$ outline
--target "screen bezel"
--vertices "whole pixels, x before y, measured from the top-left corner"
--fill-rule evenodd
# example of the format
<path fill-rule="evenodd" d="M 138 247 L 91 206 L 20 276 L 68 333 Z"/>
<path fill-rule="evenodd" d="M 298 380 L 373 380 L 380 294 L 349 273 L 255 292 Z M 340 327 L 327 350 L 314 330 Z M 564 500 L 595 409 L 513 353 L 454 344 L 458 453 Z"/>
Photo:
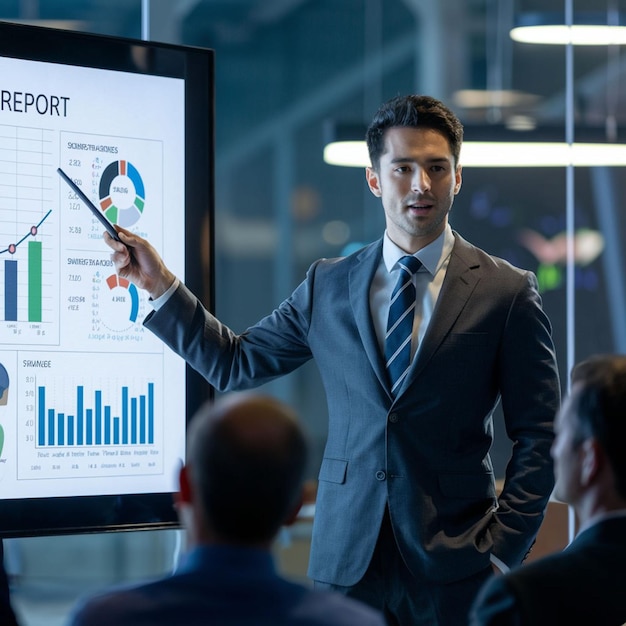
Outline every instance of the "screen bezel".
<path fill-rule="evenodd" d="M 213 251 L 214 181 L 214 52 L 208 49 L 33 26 L 0 21 L 0 56 L 28 60 L 184 79 L 185 83 L 185 283 L 196 293 L 208 310 L 214 311 Z M 173 493 L 154 493 L 21 499 L 0 499 L 0 537 L 35 536 L 130 530 L 177 528 L 179 524 L 173 504 Z M 212 387 L 196 372 L 186 365 L 186 416 L 187 422 L 198 407 L 213 396 Z M 136 62 L 137 57 L 142 59 L 141 68 Z"/>

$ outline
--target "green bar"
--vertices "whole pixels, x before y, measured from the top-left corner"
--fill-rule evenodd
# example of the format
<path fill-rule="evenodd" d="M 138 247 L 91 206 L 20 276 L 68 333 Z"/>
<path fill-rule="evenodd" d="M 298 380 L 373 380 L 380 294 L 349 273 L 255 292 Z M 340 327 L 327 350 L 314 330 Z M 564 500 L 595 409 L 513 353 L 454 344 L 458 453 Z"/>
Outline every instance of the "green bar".
<path fill-rule="evenodd" d="M 28 244 L 28 320 L 32 322 L 42 322 L 42 244 L 38 241 L 30 241 Z"/>

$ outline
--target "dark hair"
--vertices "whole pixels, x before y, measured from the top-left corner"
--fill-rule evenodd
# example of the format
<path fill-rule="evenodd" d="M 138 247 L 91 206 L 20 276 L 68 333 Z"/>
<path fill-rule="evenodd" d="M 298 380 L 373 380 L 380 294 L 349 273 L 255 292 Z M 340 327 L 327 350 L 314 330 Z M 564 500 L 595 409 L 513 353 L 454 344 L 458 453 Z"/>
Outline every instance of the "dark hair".
<path fill-rule="evenodd" d="M 201 499 L 207 518 L 213 529 L 222 539 L 236 543 L 256 543 L 270 541 L 297 505 L 300 498 L 307 458 L 307 442 L 294 412 L 281 402 L 267 396 L 241 394 L 204 407 L 192 419 L 188 442 L 188 464 L 192 481 Z"/>
<path fill-rule="evenodd" d="M 428 128 L 440 132 L 448 141 L 454 160 L 454 166 L 458 165 L 463 137 L 463 126 L 455 114 L 440 101 L 432 97 L 424 95 L 406 95 L 396 97 L 383 104 L 376 113 L 366 132 L 366 138 L 371 164 L 374 169 L 378 170 L 380 163 L 380 159 L 384 151 L 384 140 L 385 132 L 390 128 L 397 127 Z"/>
<path fill-rule="evenodd" d="M 577 400 L 577 417 L 578 421 L 577 438 L 579 442 L 591 436 L 597 439 L 604 449 L 615 476 L 617 492 L 626 499 L 626 456 L 623 451 L 626 440 L 626 355 L 596 355 L 577 364 L 572 370 L 571 383 L 576 386 Z"/>

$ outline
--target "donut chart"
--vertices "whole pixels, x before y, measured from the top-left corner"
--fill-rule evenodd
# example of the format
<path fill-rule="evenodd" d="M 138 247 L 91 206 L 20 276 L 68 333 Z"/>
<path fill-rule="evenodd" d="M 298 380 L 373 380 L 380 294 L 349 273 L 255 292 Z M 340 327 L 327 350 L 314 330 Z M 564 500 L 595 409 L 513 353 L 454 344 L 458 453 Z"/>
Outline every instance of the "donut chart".
<path fill-rule="evenodd" d="M 102 321 L 109 328 L 113 330 L 124 330 L 129 327 L 127 322 L 135 323 L 138 319 L 139 305 L 139 294 L 136 286 L 126 279 L 115 274 L 113 274 L 105 279 L 106 284 L 109 290 L 109 298 L 105 298 L 105 302 L 102 303 L 101 309 Z"/>
<path fill-rule="evenodd" d="M 111 162 L 104 170 L 99 183 L 99 191 L 100 205 L 107 218 L 112 222 L 124 227 L 130 227 L 138 221 L 143 213 L 145 201 L 145 193 L 143 181 L 137 169 L 129 162 L 125 160 Z"/>

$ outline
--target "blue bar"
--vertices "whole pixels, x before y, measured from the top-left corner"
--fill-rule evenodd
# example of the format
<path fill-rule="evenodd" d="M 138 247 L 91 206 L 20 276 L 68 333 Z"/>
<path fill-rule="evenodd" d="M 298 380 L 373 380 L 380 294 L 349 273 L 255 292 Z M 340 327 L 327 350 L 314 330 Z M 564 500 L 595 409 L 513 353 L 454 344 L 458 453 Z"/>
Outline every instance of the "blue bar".
<path fill-rule="evenodd" d="M 148 443 L 153 445 L 154 441 L 154 383 L 149 383 L 148 386 Z"/>
<path fill-rule="evenodd" d="M 93 441 L 93 413 L 92 409 L 86 409 L 86 445 L 92 445 Z"/>
<path fill-rule="evenodd" d="M 110 445 L 111 441 L 111 408 L 109 405 L 105 405 L 104 410 L 104 441 L 105 445 Z"/>
<path fill-rule="evenodd" d="M 67 415 L 67 445 L 74 445 L 74 415 Z"/>
<path fill-rule="evenodd" d="M 55 446 L 55 409 L 48 409 L 48 446 Z"/>
<path fill-rule="evenodd" d="M 114 445 L 118 445 L 120 442 L 120 418 L 118 417 L 114 417 L 113 420 L 113 441 Z"/>
<path fill-rule="evenodd" d="M 65 420 L 65 413 L 58 413 L 57 418 L 57 445 L 65 445 L 65 434 L 64 430 Z"/>
<path fill-rule="evenodd" d="M 122 444 L 128 444 L 128 423 L 129 419 L 128 402 L 128 387 L 123 386 L 122 389 Z"/>
<path fill-rule="evenodd" d="M 84 409 L 84 390 L 83 386 L 77 386 L 77 414 L 76 418 L 77 426 L 77 444 L 82 446 L 83 442 L 83 429 L 84 417 L 83 413 Z"/>
<path fill-rule="evenodd" d="M 140 409 L 140 432 L 139 443 L 144 444 L 146 443 L 146 399 L 145 395 L 139 395 Z"/>
<path fill-rule="evenodd" d="M 131 444 L 137 444 L 137 399 L 133 397 L 131 400 Z"/>
<path fill-rule="evenodd" d="M 5 260 L 5 321 L 17 321 L 17 297 L 18 293 L 17 288 L 17 278 L 18 262 L 15 260 Z"/>
<path fill-rule="evenodd" d="M 38 387 L 38 445 L 43 446 L 45 445 L 45 387 Z"/>
<path fill-rule="evenodd" d="M 102 394 L 101 390 L 96 390 L 95 393 L 95 444 L 98 445 L 102 444 Z"/>

